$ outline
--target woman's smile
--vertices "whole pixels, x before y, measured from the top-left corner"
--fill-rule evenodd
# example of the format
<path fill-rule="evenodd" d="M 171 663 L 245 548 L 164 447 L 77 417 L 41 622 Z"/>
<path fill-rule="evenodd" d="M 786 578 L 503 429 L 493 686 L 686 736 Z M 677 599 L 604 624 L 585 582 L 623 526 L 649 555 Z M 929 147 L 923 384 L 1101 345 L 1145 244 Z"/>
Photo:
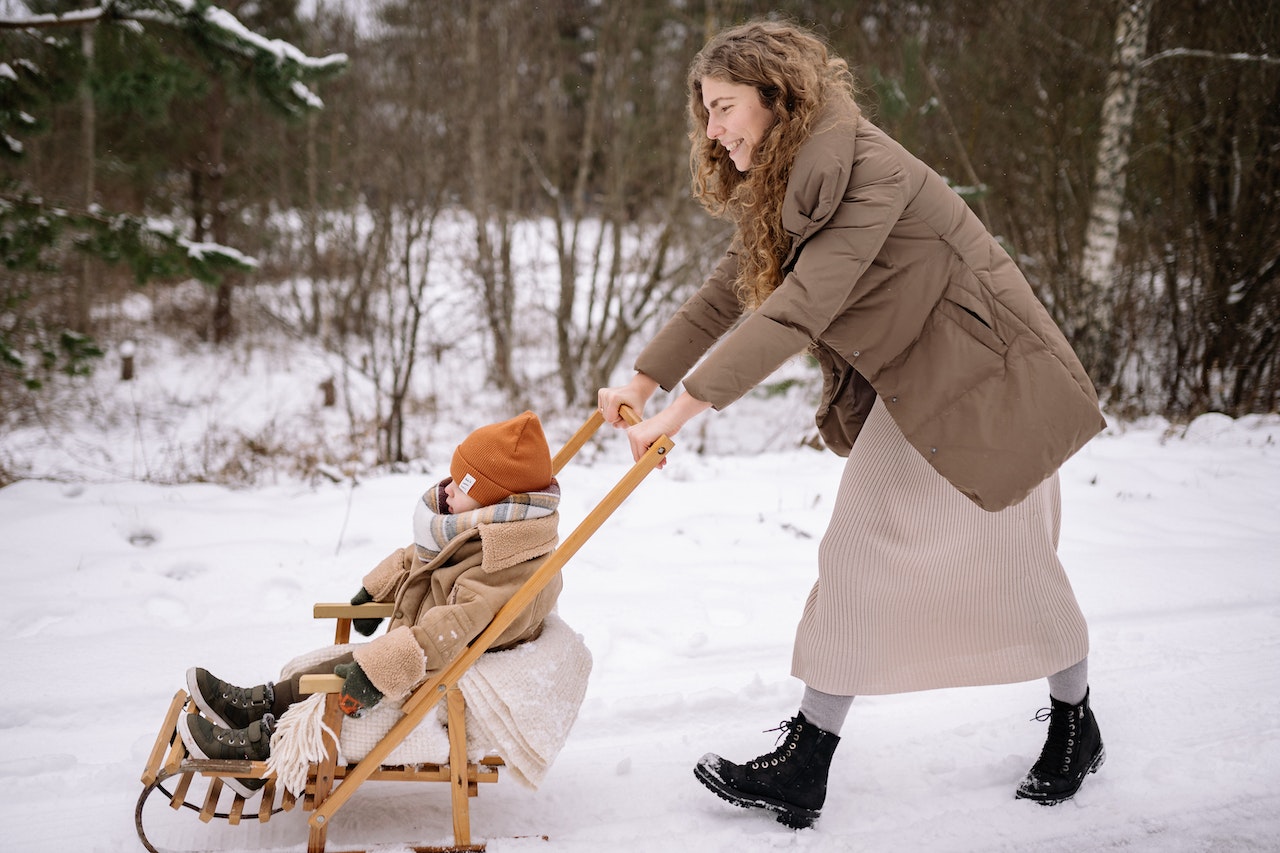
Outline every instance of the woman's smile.
<path fill-rule="evenodd" d="M 761 101 L 757 88 L 749 85 L 732 83 L 712 77 L 705 77 L 702 81 L 703 101 L 708 113 L 706 133 L 709 138 L 718 142 L 726 151 L 737 169 L 745 173 L 752 164 L 755 152 L 775 121 L 774 113 Z"/>

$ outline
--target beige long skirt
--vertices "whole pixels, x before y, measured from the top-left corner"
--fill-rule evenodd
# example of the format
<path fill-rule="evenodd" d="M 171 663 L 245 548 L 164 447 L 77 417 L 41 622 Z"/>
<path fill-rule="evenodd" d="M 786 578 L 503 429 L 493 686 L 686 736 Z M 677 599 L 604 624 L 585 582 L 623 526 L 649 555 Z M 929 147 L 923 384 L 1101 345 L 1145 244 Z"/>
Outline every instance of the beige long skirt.
<path fill-rule="evenodd" d="M 877 401 L 847 461 L 830 524 L 819 549 L 819 577 L 806 603 L 794 646 L 792 673 L 814 689 L 837 695 L 884 694 L 948 687 L 1025 681 L 1057 673 L 1088 655 L 1088 629 L 1056 551 L 1060 524 L 1060 489 L 1057 474 L 1042 483 L 1021 503 L 996 513 L 984 511 L 958 492 L 910 446 L 881 402 Z"/>

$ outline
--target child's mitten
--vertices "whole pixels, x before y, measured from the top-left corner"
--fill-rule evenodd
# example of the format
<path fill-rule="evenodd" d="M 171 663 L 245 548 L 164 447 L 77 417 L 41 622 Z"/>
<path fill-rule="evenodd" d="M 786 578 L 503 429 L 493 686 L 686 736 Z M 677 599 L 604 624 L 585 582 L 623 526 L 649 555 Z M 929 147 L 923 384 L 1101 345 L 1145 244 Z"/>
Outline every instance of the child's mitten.
<path fill-rule="evenodd" d="M 358 663 L 352 662 L 337 665 L 334 669 L 335 674 L 345 679 L 340 696 L 340 706 L 345 715 L 359 718 L 365 708 L 373 708 L 383 699 L 383 694 L 374 686 Z"/>
<path fill-rule="evenodd" d="M 370 636 L 376 631 L 382 620 L 381 618 L 359 618 L 353 620 L 353 628 L 363 636 Z M 363 585 L 358 593 L 351 599 L 350 603 L 356 606 L 373 602 L 374 598 Z"/>

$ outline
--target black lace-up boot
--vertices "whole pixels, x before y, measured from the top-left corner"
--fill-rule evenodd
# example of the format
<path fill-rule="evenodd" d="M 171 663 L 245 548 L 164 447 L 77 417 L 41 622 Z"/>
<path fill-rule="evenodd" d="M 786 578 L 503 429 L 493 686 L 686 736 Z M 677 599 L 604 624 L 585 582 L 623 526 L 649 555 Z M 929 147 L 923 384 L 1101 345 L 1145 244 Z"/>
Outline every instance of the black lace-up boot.
<path fill-rule="evenodd" d="M 825 800 L 829 767 L 840 738 L 809 723 L 801 713 L 772 731 L 782 731 L 778 748 L 744 765 L 738 765 L 714 754 L 706 754 L 695 766 L 695 776 L 709 789 L 728 802 L 746 808 L 761 808 L 777 813 L 778 822 L 795 829 L 808 828 L 818 818 Z"/>
<path fill-rule="evenodd" d="M 1051 698 L 1052 708 L 1039 711 L 1034 719 L 1049 722 L 1048 734 L 1040 756 L 1018 787 L 1015 797 L 1029 799 L 1044 805 L 1054 805 L 1070 798 L 1078 791 L 1087 775 L 1096 772 L 1105 760 L 1105 752 L 1098 726 L 1089 705 L 1088 692 L 1079 705 L 1073 705 Z"/>

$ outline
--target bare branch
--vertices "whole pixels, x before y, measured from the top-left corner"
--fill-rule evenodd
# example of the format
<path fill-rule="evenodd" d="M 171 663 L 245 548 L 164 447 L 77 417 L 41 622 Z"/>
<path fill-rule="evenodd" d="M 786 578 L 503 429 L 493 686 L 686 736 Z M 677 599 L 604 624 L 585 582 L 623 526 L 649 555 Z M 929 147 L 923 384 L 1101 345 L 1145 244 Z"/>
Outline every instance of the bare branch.
<path fill-rule="evenodd" d="M 1280 56 L 1272 56 L 1268 54 L 1224 53 L 1207 50 L 1184 48 L 1173 48 L 1148 56 L 1136 65 L 1137 69 L 1143 69 L 1161 60 L 1173 58 L 1194 58 L 1238 62 L 1258 62 L 1267 64 L 1280 65 Z"/>

